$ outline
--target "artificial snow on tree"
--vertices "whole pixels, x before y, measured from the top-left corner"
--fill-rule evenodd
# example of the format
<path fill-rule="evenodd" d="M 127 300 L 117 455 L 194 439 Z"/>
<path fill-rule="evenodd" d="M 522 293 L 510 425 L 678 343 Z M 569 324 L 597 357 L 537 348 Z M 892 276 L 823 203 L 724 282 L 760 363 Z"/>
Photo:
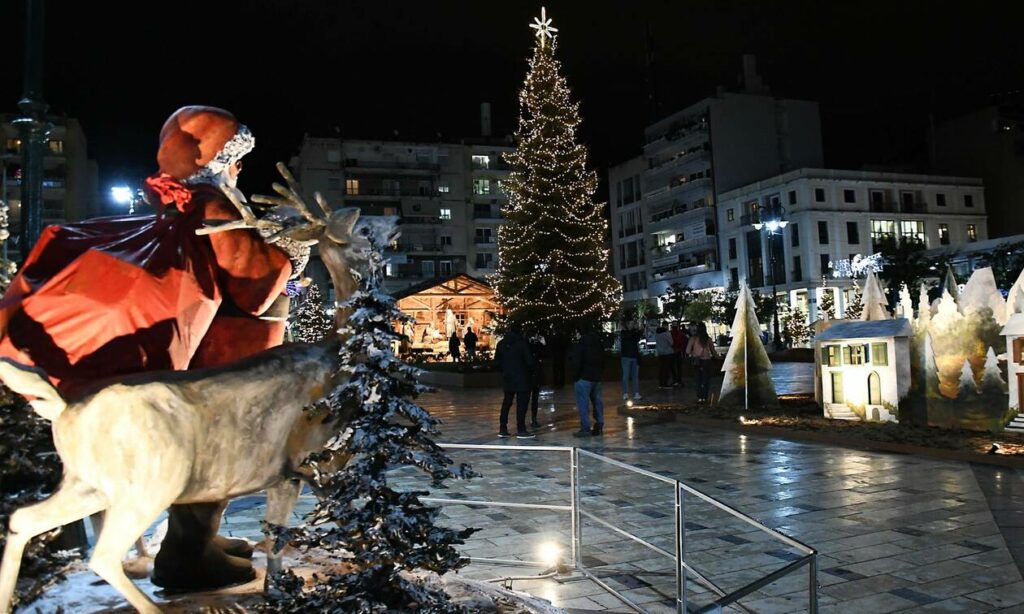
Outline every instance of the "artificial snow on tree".
<path fill-rule="evenodd" d="M 1007 319 L 1012 314 L 1024 311 L 1024 270 L 1022 270 L 1018 277 L 1007 293 L 1006 302 L 1006 311 Z"/>
<path fill-rule="evenodd" d="M 965 359 L 962 367 L 958 384 L 958 399 L 964 400 L 978 393 L 977 387 L 969 360 Z"/>
<path fill-rule="evenodd" d="M 844 317 L 847 319 L 861 319 L 863 310 L 862 296 L 858 284 L 854 280 L 850 299 L 845 309 Z"/>
<path fill-rule="evenodd" d="M 943 292 L 948 292 L 954 301 L 958 301 L 960 296 L 959 287 L 951 265 L 947 267 L 946 273 L 941 288 Z"/>
<path fill-rule="evenodd" d="M 1000 326 L 1006 324 L 1006 302 L 996 284 L 994 273 L 990 267 L 983 267 L 975 270 L 971 275 L 958 302 L 959 309 L 965 316 L 975 313 L 983 317 L 991 316 Z"/>
<path fill-rule="evenodd" d="M 818 319 L 823 320 L 835 319 L 834 293 L 830 288 L 828 288 L 825 282 L 825 278 L 823 278 L 822 292 L 820 301 L 818 307 Z"/>
<path fill-rule="evenodd" d="M 813 335 L 813 331 L 807 322 L 807 314 L 802 310 L 797 307 L 792 308 L 784 304 L 779 306 L 780 314 L 780 323 L 782 327 L 782 332 L 788 346 L 798 345 L 802 345 L 807 343 Z"/>
<path fill-rule="evenodd" d="M 888 302 L 874 273 L 875 272 L 869 272 L 865 280 L 865 288 L 862 300 L 863 302 L 863 309 L 860 318 L 863 321 L 874 321 L 891 319 L 891 316 L 887 309 Z"/>
<path fill-rule="evenodd" d="M 417 383 L 418 370 L 397 359 L 391 348 L 400 336 L 392 325 L 409 319 L 381 289 L 384 265 L 381 245 L 371 249 L 369 274 L 360 280 L 358 290 L 341 307 L 352 311 L 343 334 L 349 335 L 340 349 L 340 372 L 347 376 L 316 409 L 337 417 L 356 415 L 348 430 L 337 434 L 322 451 L 307 459 L 320 498 L 303 528 L 269 527 L 279 549 L 287 542 L 301 549 L 319 548 L 349 568 L 317 578 L 312 587 L 305 587 L 301 579 L 287 570 L 271 578 L 268 610 L 276 612 L 461 612 L 463 608 L 451 602 L 447 594 L 408 574 L 416 570 L 441 574 L 460 568 L 467 562 L 455 549 L 475 530 L 453 530 L 435 525 L 439 510 L 420 501 L 426 492 L 396 490 L 389 485 L 388 471 L 403 466 L 415 466 L 430 478 L 433 487 L 443 487 L 445 480 L 472 478 L 473 473 L 465 464 L 457 467 L 432 439 L 440 422 L 413 401 L 417 395 L 430 389 Z M 351 456 L 343 468 L 331 470 L 338 457 Z"/>
<path fill-rule="evenodd" d="M 984 395 L 995 398 L 994 400 L 999 401 L 1003 399 L 1007 393 L 1007 384 L 1002 375 L 994 349 L 989 346 L 986 357 L 980 388 L 980 392 Z"/>
<path fill-rule="evenodd" d="M 926 286 L 922 281 L 919 291 L 917 325 L 920 330 L 927 331 L 931 318 L 931 307 Z"/>
<path fill-rule="evenodd" d="M 720 404 L 724 406 L 737 407 L 753 407 L 778 406 L 778 400 L 771 377 L 772 366 L 761 340 L 760 333 L 761 329 L 756 315 L 754 301 L 746 285 L 742 284 L 736 304 L 736 314 L 731 330 L 732 340 L 721 370 L 725 373 L 720 395 Z"/>
<path fill-rule="evenodd" d="M 900 300 L 899 305 L 899 316 L 907 319 L 913 322 L 914 318 L 913 302 L 907 285 L 905 283 L 901 285 L 899 296 Z"/>
<path fill-rule="evenodd" d="M 556 44 L 549 18 L 534 25 L 538 35 L 520 97 L 521 114 L 516 137 L 517 150 L 504 155 L 510 166 L 510 175 L 503 185 L 509 201 L 503 211 L 504 223 L 498 230 L 499 261 L 493 284 L 497 300 L 503 305 L 510 321 L 519 322 L 533 331 L 567 333 L 581 328 L 585 322 L 611 318 L 621 301 L 621 285 L 608 271 L 608 254 L 604 242 L 606 223 L 592 198 L 597 186 L 597 174 L 586 169 L 586 148 L 576 140 L 580 120 L 578 103 L 570 99 L 570 92 L 555 55 Z"/>
<path fill-rule="evenodd" d="M 321 293 L 317 282 L 311 282 L 308 287 L 299 305 L 291 319 L 289 326 L 292 337 L 295 341 L 313 343 L 318 342 L 334 333 L 335 320 L 325 310 Z"/>

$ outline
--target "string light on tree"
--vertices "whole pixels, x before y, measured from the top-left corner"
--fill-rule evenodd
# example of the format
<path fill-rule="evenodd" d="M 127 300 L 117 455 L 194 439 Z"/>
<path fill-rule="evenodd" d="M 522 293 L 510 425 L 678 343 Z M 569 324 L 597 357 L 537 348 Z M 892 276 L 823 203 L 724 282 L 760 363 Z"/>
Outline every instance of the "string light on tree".
<path fill-rule="evenodd" d="M 610 319 L 621 300 L 621 286 L 607 271 L 608 255 L 603 239 L 607 226 L 592 198 L 597 186 L 596 173 L 586 170 L 586 148 L 577 141 L 576 131 L 580 123 L 579 104 L 570 99 L 570 92 L 554 54 L 557 46 L 556 30 L 544 10 L 531 26 L 536 32 L 533 54 L 520 96 L 521 115 L 516 137 L 518 150 L 506 155 L 511 174 L 505 185 L 510 200 L 502 213 L 507 222 L 498 230 L 499 265 L 494 280 L 495 291 L 509 318 L 539 331 L 567 332 L 580 327 L 582 320 Z"/>

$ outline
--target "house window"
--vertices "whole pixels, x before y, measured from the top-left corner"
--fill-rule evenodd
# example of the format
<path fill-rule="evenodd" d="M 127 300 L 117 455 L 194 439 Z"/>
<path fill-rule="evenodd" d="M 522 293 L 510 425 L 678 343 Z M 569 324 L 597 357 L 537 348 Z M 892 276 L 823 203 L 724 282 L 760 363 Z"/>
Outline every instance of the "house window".
<path fill-rule="evenodd" d="M 489 164 L 490 160 L 489 156 L 485 155 L 472 155 L 472 165 L 474 169 L 489 169 L 490 165 Z"/>
<path fill-rule="evenodd" d="M 939 241 L 941 245 L 949 245 L 950 243 L 949 225 L 945 223 L 940 223 L 938 226 Z"/>
<path fill-rule="evenodd" d="M 936 202 L 937 206 L 946 206 L 946 201 L 945 194 L 941 193 L 937 193 L 936 196 Z"/>
<path fill-rule="evenodd" d="M 793 247 L 797 247 L 800 245 L 799 236 L 799 228 L 797 223 L 792 223 L 788 226 L 790 227 L 791 240 L 791 244 Z"/>
<path fill-rule="evenodd" d="M 884 243 L 891 243 L 895 241 L 895 222 L 891 220 L 871 220 L 871 238 L 874 250 L 878 250 Z"/>
<path fill-rule="evenodd" d="M 1024 364 L 1024 337 L 1013 338 L 1012 350 L 1013 352 L 1013 361 L 1017 364 Z"/>
<path fill-rule="evenodd" d="M 842 381 L 842 371 L 831 372 L 832 394 L 832 403 L 844 403 L 844 397 Z"/>
<path fill-rule="evenodd" d="M 446 194 L 450 192 L 450 186 L 448 182 L 439 182 L 437 185 L 437 189 L 438 193 Z"/>
<path fill-rule="evenodd" d="M 729 238 L 729 246 L 728 251 L 729 255 L 729 259 L 737 259 L 737 243 L 735 238 Z"/>
<path fill-rule="evenodd" d="M 974 206 L 973 199 L 973 195 L 969 194 L 965 194 L 964 197 L 964 206 L 970 208 Z"/>
<path fill-rule="evenodd" d="M 901 240 L 905 242 L 911 242 L 925 245 L 925 227 L 923 221 L 915 220 L 900 220 L 900 230 Z"/>
<path fill-rule="evenodd" d="M 976 226 L 973 224 L 967 224 L 967 234 L 969 242 L 973 242 L 977 241 L 977 237 Z"/>
<path fill-rule="evenodd" d="M 867 358 L 868 346 L 860 344 L 843 346 L 843 359 L 844 364 L 853 365 L 862 365 L 867 363 Z"/>
<path fill-rule="evenodd" d="M 855 203 L 856 201 L 855 195 L 855 191 L 851 189 L 844 189 L 843 192 L 844 203 Z"/>
<path fill-rule="evenodd" d="M 868 405 L 882 405 L 881 395 L 880 378 L 877 372 L 872 372 L 868 378 Z"/>
<path fill-rule="evenodd" d="M 346 195 L 359 195 L 359 179 L 348 179 L 345 181 L 346 191 Z"/>
<path fill-rule="evenodd" d="M 878 366 L 887 366 L 888 362 L 887 343 L 872 343 L 870 349 L 871 364 Z"/>
<path fill-rule="evenodd" d="M 340 191 L 340 187 L 341 183 L 339 178 L 328 178 L 328 191 Z"/>
<path fill-rule="evenodd" d="M 452 220 L 451 208 L 440 208 L 439 218 L 442 220 Z"/>
<path fill-rule="evenodd" d="M 828 226 L 826 221 L 819 221 L 818 226 L 819 244 L 829 244 Z"/>
<path fill-rule="evenodd" d="M 63 140 L 50 140 L 48 143 L 49 152 L 52 154 L 59 155 L 63 154 L 64 150 L 64 144 Z"/>
<path fill-rule="evenodd" d="M 439 240 L 439 244 L 442 246 L 452 246 L 452 237 L 448 235 L 440 235 Z"/>
<path fill-rule="evenodd" d="M 452 262 L 446 260 L 444 261 L 440 261 L 439 266 L 439 270 L 440 274 L 445 275 L 450 275 L 452 272 Z"/>
<path fill-rule="evenodd" d="M 792 190 L 788 192 L 788 203 L 791 205 L 796 205 L 797 203 L 797 194 L 795 190 Z"/>
<path fill-rule="evenodd" d="M 825 188 L 814 188 L 815 198 L 815 202 L 820 203 L 825 203 Z"/>
<path fill-rule="evenodd" d="M 730 222 L 734 221 L 735 217 L 734 210 L 733 208 L 729 208 L 726 212 L 727 221 Z"/>
<path fill-rule="evenodd" d="M 859 244 L 859 228 L 857 222 L 847 222 L 848 244 L 853 245 Z"/>
<path fill-rule="evenodd" d="M 491 193 L 490 180 L 485 178 L 483 179 L 474 179 L 473 184 L 473 193 L 477 195 L 487 195 Z"/>
<path fill-rule="evenodd" d="M 822 347 L 822 364 L 829 366 L 840 366 L 839 357 L 839 346 L 830 345 Z"/>

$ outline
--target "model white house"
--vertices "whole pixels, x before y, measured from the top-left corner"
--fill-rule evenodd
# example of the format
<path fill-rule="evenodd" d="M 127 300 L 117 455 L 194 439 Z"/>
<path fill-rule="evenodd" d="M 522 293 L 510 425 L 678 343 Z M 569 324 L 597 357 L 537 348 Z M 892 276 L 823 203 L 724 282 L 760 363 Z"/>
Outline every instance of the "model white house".
<path fill-rule="evenodd" d="M 907 398 L 911 383 L 909 337 L 913 334 L 910 322 L 904 318 L 875 321 L 847 321 L 837 323 L 815 336 L 816 358 L 821 378 L 822 404 L 826 418 L 890 422 L 897 422 L 899 403 Z"/>
<path fill-rule="evenodd" d="M 1009 395 L 1009 408 L 1018 411 L 1017 416 L 1006 426 L 1007 430 L 1024 432 L 1024 417 L 1020 412 L 1024 404 L 1021 396 L 1024 391 L 1024 352 L 1024 313 L 1015 313 L 1010 316 L 1001 333 L 1006 337 L 1007 359 L 1007 380 Z"/>

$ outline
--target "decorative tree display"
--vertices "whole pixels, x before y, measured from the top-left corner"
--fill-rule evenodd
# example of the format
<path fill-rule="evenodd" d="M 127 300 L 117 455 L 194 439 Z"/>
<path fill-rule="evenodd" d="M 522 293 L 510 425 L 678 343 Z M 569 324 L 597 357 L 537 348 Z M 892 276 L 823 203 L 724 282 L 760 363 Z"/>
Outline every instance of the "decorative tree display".
<path fill-rule="evenodd" d="M 744 284 L 740 290 L 736 305 L 736 313 L 731 332 L 732 340 L 722 367 L 724 374 L 720 397 L 720 405 L 734 407 L 753 407 L 776 406 L 778 401 L 771 377 L 771 363 L 760 337 L 761 330 L 755 311 L 754 300 L 748 288 Z"/>
<path fill-rule="evenodd" d="M 820 301 L 818 307 L 818 319 L 822 319 L 827 320 L 835 318 L 835 314 L 834 293 L 827 285 L 825 278 L 823 276 L 822 292 Z"/>
<path fill-rule="evenodd" d="M 597 186 L 597 174 L 586 169 L 586 148 L 576 140 L 580 120 L 578 103 L 571 100 L 570 92 L 555 55 L 556 43 L 551 22 L 544 14 L 533 26 L 537 37 L 520 97 L 521 114 L 516 137 L 517 150 L 506 155 L 511 174 L 503 185 L 509 200 L 503 212 L 505 222 L 498 231 L 499 264 L 493 280 L 497 300 L 503 305 L 511 321 L 518 321 L 532 331 L 566 333 L 582 328 L 586 322 L 611 318 L 621 301 L 621 285 L 608 271 L 608 254 L 604 242 L 606 224 L 592 198 Z"/>
<path fill-rule="evenodd" d="M 1007 393 L 1007 384 L 1002 375 L 994 349 L 989 347 L 986 355 L 980 387 L 980 392 L 994 402 L 998 402 L 1002 401 Z"/>
<path fill-rule="evenodd" d="M 849 302 L 846 305 L 844 316 L 847 319 L 861 319 L 863 310 L 862 296 L 858 284 L 854 280 Z"/>
<path fill-rule="evenodd" d="M 319 286 L 316 282 L 311 282 L 304 295 L 289 324 L 290 331 L 295 341 L 314 343 L 326 338 L 334 333 L 334 318 L 329 315 L 325 309 Z"/>
<path fill-rule="evenodd" d="M 947 265 L 946 273 L 941 286 L 941 291 L 948 292 L 954 301 L 959 301 L 959 286 L 951 265 Z"/>
<path fill-rule="evenodd" d="M 903 284 L 900 290 L 899 297 L 899 316 L 913 321 L 914 317 L 913 302 L 908 288 L 906 284 Z"/>
<path fill-rule="evenodd" d="M 468 466 L 453 467 L 451 459 L 430 438 L 437 433 L 437 421 L 411 399 L 430 388 L 417 384 L 417 370 L 395 358 L 391 345 L 401 336 L 393 330 L 393 322 L 410 319 L 395 307 L 394 299 L 380 290 L 384 264 L 380 251 L 372 251 L 370 273 L 360 281 L 359 289 L 341 308 L 352 310 L 344 333 L 349 334 L 340 351 L 340 369 L 350 377 L 330 393 L 319 409 L 335 417 L 356 415 L 348 430 L 332 439 L 323 451 L 308 458 L 321 499 L 307 518 L 310 526 L 296 529 L 270 527 L 279 548 L 286 540 L 301 548 L 320 547 L 352 568 L 318 577 L 312 589 L 304 589 L 303 581 L 287 570 L 271 578 L 271 606 L 275 612 L 378 612 L 391 611 L 460 612 L 444 592 L 406 575 L 404 571 L 423 570 L 443 574 L 466 564 L 453 546 L 462 543 L 474 530 L 451 530 L 434 524 L 440 509 L 427 506 L 420 499 L 426 492 L 396 490 L 388 483 L 388 471 L 401 466 L 413 466 L 423 471 L 437 488 L 450 478 L 465 479 L 473 476 Z M 331 471 L 331 461 L 338 453 L 351 456 L 344 468 Z"/>
<path fill-rule="evenodd" d="M 787 305 L 780 305 L 780 321 L 787 346 L 800 345 L 806 344 L 811 339 L 813 332 L 807 322 L 808 318 L 806 313 L 797 307 L 792 308 Z"/>
<path fill-rule="evenodd" d="M 863 296 L 863 308 L 860 319 L 864 321 L 874 321 L 891 319 L 891 316 L 887 309 L 888 302 L 884 293 L 881 288 L 879 283 L 873 272 L 869 272 L 865 280 L 865 288 Z"/>

